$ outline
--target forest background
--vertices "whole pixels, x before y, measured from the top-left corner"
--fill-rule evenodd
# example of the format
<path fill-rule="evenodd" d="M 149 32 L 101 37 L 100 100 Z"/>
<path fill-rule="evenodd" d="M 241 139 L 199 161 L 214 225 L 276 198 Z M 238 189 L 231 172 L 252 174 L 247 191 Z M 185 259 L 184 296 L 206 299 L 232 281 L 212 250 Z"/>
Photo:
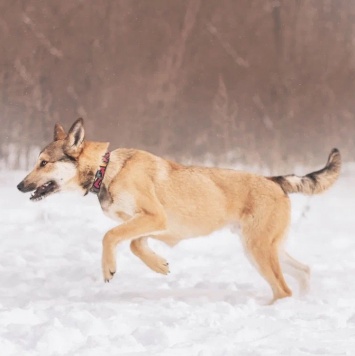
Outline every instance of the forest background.
<path fill-rule="evenodd" d="M 345 0 L 288 0 L 220 0 L 88 1 L 0 0 L 0 122 L 0 167 L 8 169 L 28 169 L 41 148 L 51 140 L 54 122 L 61 122 L 67 129 L 78 116 L 85 118 L 88 139 L 111 142 L 111 149 L 118 147 L 136 147 L 183 162 L 206 161 L 221 165 L 238 163 L 242 165 L 261 167 L 281 173 L 298 165 L 322 165 L 332 146 L 340 147 L 346 161 L 355 161 L 355 2 Z"/>

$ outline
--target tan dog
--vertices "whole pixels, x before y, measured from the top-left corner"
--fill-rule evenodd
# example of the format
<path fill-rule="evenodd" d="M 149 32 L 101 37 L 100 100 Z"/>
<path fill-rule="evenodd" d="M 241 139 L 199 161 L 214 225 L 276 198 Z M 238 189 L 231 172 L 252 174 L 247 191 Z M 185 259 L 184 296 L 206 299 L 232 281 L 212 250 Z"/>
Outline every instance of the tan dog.
<path fill-rule="evenodd" d="M 60 125 L 55 126 L 54 142 L 50 143 L 40 154 L 36 166 L 17 187 L 22 192 L 34 191 L 31 200 L 38 200 L 52 193 L 70 189 L 79 189 L 86 194 L 95 187 L 103 212 L 112 218 L 124 222 L 106 233 L 103 240 L 102 268 L 105 282 L 112 279 L 116 271 L 116 246 L 126 240 L 131 241 L 131 250 L 149 267 L 158 273 L 167 274 L 169 270 L 166 260 L 154 253 L 147 244 L 148 237 L 158 239 L 172 246 L 184 239 L 206 235 L 227 225 L 240 228 L 244 248 L 247 255 L 272 288 L 274 300 L 290 296 L 292 294 L 284 279 L 280 264 L 283 264 L 285 271 L 297 279 L 303 289 L 308 288 L 309 268 L 289 256 L 283 249 L 283 241 L 290 223 L 290 202 L 287 193 L 317 194 L 329 188 L 338 178 L 341 166 L 341 158 L 338 150 L 333 148 L 326 165 L 323 169 L 300 177 L 293 175 L 274 177 L 265 177 L 249 173 L 226 169 L 185 166 L 153 155 L 147 152 L 134 149 L 118 149 L 111 152 L 109 160 L 106 154 L 109 143 L 92 142 L 84 141 L 83 119 L 78 119 L 72 126 L 67 135 Z"/>

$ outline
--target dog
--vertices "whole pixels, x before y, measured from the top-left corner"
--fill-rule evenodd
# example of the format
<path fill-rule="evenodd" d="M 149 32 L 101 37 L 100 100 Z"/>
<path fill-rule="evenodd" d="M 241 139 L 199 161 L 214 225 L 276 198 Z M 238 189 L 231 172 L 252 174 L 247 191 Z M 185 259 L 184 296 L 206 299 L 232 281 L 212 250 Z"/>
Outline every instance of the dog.
<path fill-rule="evenodd" d="M 56 124 L 54 130 L 54 140 L 41 151 L 34 169 L 16 187 L 22 192 L 33 192 L 30 199 L 36 201 L 58 192 L 66 190 L 79 190 L 85 195 L 91 192 L 96 193 L 104 214 L 122 223 L 106 232 L 103 239 L 102 269 L 105 282 L 110 282 L 116 271 L 116 246 L 123 241 L 130 241 L 131 251 L 154 271 L 163 274 L 169 273 L 169 266 L 166 260 L 152 251 L 147 242 L 149 237 L 162 241 L 171 246 L 184 239 L 207 235 L 225 226 L 237 227 L 240 231 L 242 243 L 247 256 L 261 275 L 269 284 L 273 293 L 273 301 L 293 295 L 285 281 L 281 267 L 298 281 L 302 290 L 307 290 L 309 283 L 309 267 L 295 260 L 284 249 L 283 242 L 290 224 L 290 206 L 289 193 L 318 194 L 332 186 L 339 176 L 341 167 L 341 157 L 338 149 L 333 149 L 324 168 L 304 176 L 289 175 L 272 177 L 267 177 L 236 170 L 182 165 L 141 150 L 120 148 L 108 153 L 109 142 L 96 142 L 86 141 L 83 123 L 83 119 L 78 119 L 73 124 L 67 134 L 60 124 Z"/>

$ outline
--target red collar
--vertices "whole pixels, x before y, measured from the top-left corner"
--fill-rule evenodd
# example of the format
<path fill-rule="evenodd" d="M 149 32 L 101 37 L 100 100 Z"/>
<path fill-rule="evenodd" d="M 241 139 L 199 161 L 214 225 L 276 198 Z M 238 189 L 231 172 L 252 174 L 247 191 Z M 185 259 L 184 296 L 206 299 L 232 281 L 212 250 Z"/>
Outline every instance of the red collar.
<path fill-rule="evenodd" d="M 110 152 L 106 152 L 104 156 L 102 156 L 102 162 L 99 167 L 99 168 L 96 173 L 94 181 L 92 186 L 90 189 L 90 191 L 96 194 L 98 194 L 100 190 L 102 182 L 103 181 L 107 166 L 109 162 L 110 156 Z"/>

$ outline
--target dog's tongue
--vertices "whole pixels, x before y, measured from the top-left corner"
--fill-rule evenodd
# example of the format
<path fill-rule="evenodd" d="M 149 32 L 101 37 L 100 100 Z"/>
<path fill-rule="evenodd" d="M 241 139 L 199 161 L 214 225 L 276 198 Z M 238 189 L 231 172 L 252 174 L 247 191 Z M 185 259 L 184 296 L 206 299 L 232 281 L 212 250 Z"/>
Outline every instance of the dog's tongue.
<path fill-rule="evenodd" d="M 49 189 L 52 184 L 52 182 L 49 182 L 37 188 L 33 193 L 30 198 L 30 200 L 34 200 L 34 201 L 42 199 L 45 195 L 45 193 L 47 193 Z"/>
<path fill-rule="evenodd" d="M 46 187 L 42 186 L 38 188 L 32 193 L 32 194 L 30 198 L 30 200 L 37 200 L 41 198 L 41 195 L 45 192 L 45 188 Z"/>

